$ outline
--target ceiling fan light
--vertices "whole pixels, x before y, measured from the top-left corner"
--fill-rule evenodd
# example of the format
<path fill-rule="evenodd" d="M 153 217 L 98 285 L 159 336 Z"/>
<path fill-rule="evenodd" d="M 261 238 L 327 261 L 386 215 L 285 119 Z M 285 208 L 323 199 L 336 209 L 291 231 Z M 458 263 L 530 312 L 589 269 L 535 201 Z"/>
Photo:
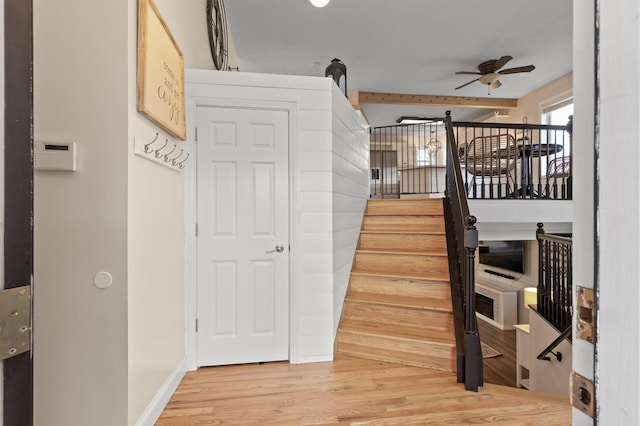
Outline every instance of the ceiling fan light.
<path fill-rule="evenodd" d="M 319 8 L 326 6 L 329 2 L 331 0 L 310 0 L 311 4 Z"/>
<path fill-rule="evenodd" d="M 491 73 L 483 75 L 479 78 L 479 81 L 483 84 L 490 85 L 494 83 L 499 79 L 500 75 L 497 73 Z"/>

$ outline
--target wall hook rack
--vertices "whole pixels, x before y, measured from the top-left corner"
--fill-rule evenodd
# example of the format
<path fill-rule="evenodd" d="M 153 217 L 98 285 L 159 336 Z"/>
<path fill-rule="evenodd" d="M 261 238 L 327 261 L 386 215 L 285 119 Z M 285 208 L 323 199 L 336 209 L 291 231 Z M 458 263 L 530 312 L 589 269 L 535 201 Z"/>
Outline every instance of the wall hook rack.
<path fill-rule="evenodd" d="M 181 149 L 177 156 L 171 159 L 170 160 L 175 167 L 176 164 L 178 159 L 182 157 L 184 150 L 185 149 Z"/>
<path fill-rule="evenodd" d="M 157 149 L 156 149 L 154 154 L 156 158 L 161 158 L 163 155 L 161 151 L 167 146 L 169 142 L 168 139 L 165 139 L 165 144 L 161 147 Z"/>
<path fill-rule="evenodd" d="M 143 149 L 145 153 L 151 153 L 155 150 L 149 147 L 154 144 L 158 138 L 160 133 L 156 132 L 156 135 L 154 139 L 149 142 L 150 143 L 145 144 Z"/>
<path fill-rule="evenodd" d="M 188 152 L 185 158 L 185 159 L 180 162 L 176 164 L 179 169 L 184 169 L 184 164 L 187 160 L 188 159 L 190 154 Z"/>
<path fill-rule="evenodd" d="M 169 157 L 169 155 L 173 153 L 177 148 L 177 146 L 178 145 L 174 144 L 173 149 L 167 153 L 163 155 L 165 163 L 166 162 L 170 162 L 172 160 Z"/>
<path fill-rule="evenodd" d="M 134 137 L 134 153 L 139 156 L 175 171 L 179 173 L 185 168 L 185 163 L 189 156 L 189 154 L 184 152 L 184 149 L 179 147 L 179 143 L 174 143 L 172 148 L 170 145 L 170 141 L 166 137 L 165 143 L 160 146 L 159 135 L 157 132 L 155 138 L 152 140 Z M 177 155 L 173 154 L 179 149 L 179 153 Z M 157 148 L 153 147 L 154 143 L 155 144 L 160 147 Z M 180 159 L 184 156 L 184 159 Z"/>

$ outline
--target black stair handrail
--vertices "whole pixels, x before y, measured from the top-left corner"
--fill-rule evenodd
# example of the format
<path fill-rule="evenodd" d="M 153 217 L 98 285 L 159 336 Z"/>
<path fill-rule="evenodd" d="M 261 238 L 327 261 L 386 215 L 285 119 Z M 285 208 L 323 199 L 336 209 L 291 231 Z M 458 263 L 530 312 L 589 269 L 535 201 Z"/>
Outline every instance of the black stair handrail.
<path fill-rule="evenodd" d="M 475 254 L 478 243 L 478 233 L 475 226 L 476 218 L 470 214 L 468 203 L 460 166 L 459 153 L 452 122 L 450 111 L 447 111 L 444 119 L 447 133 L 446 154 L 446 184 L 444 205 L 445 209 L 445 220 L 447 227 L 447 237 L 454 318 L 456 333 L 457 359 L 457 377 L 459 383 L 465 382 L 465 390 L 478 391 L 478 387 L 483 385 L 483 363 L 475 311 L 475 277 L 474 272 Z"/>
<path fill-rule="evenodd" d="M 564 330 L 571 325 L 573 313 L 572 252 L 572 238 L 567 235 L 547 234 L 544 230 L 542 223 L 537 223 L 536 238 L 538 242 L 538 271 L 537 302 L 536 311 L 559 331 Z"/>
<path fill-rule="evenodd" d="M 550 357 L 546 355 L 551 354 L 555 356 L 557 361 L 560 362 L 562 361 L 562 353 L 558 351 L 554 352 L 553 351 L 562 341 L 570 336 L 572 332 L 572 325 L 569 325 L 559 336 L 540 353 L 537 357 L 538 360 L 543 360 L 550 361 Z"/>

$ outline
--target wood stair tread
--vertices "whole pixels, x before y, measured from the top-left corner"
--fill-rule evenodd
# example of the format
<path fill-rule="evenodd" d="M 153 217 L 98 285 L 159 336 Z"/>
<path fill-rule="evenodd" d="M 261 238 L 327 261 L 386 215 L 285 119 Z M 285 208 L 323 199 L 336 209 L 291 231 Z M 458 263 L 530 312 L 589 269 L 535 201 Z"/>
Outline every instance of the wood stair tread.
<path fill-rule="evenodd" d="M 345 301 L 373 303 L 377 304 L 423 310 L 439 311 L 444 312 L 453 312 L 450 299 L 430 297 L 418 297 L 386 294 L 357 292 L 350 291 L 346 296 Z M 448 286 L 444 291 L 449 292 Z"/>
<path fill-rule="evenodd" d="M 413 327 L 390 325 L 386 324 L 384 325 L 368 323 L 363 321 L 344 318 L 343 323 L 338 332 L 348 334 L 357 334 L 375 337 L 381 336 L 387 339 L 401 341 L 409 341 L 439 345 L 447 347 L 455 346 L 455 338 L 453 332 L 433 329 L 426 327 Z"/>
<path fill-rule="evenodd" d="M 449 283 L 448 278 L 430 277 L 420 276 L 408 274 L 394 274 L 386 272 L 382 273 L 370 272 L 366 271 L 352 270 L 351 275 L 368 276 L 380 278 L 403 279 L 432 282 L 436 282 Z"/>
<path fill-rule="evenodd" d="M 374 216 L 383 217 L 387 219 L 395 217 L 403 219 L 408 218 L 422 218 L 426 217 L 431 218 L 444 218 L 444 214 L 435 214 L 431 213 L 419 214 L 411 213 L 413 214 L 402 214 L 402 212 L 397 212 L 385 214 L 375 213 L 369 213 L 365 212 L 363 216 L 372 217 L 376 217 Z"/>
<path fill-rule="evenodd" d="M 392 200 L 377 200 L 373 199 L 368 202 L 365 213 L 381 215 L 395 215 L 399 214 L 406 215 L 442 215 L 444 210 L 442 199 L 420 199 L 412 200 L 408 199 Z"/>
<path fill-rule="evenodd" d="M 378 276 L 385 276 L 391 278 L 417 279 L 422 280 L 428 279 L 442 281 L 448 281 L 449 277 L 448 272 L 443 271 L 436 273 L 428 271 L 409 270 L 399 269 L 377 268 L 376 270 L 371 270 L 370 267 L 362 267 L 357 264 L 352 269 L 353 274 L 362 272 L 372 276 L 379 274 Z"/>
<path fill-rule="evenodd" d="M 409 230 L 361 230 L 359 234 L 375 234 L 382 235 L 389 234 L 412 235 L 446 235 L 446 232 L 443 230 L 423 231 L 417 230 L 419 231 Z"/>
<path fill-rule="evenodd" d="M 366 249 L 356 249 L 356 253 L 373 254 L 383 254 L 395 256 L 407 255 L 412 256 L 422 256 L 429 257 L 427 256 L 442 257 L 447 257 L 447 253 L 439 250 L 429 251 L 411 251 L 403 250 L 405 251 L 396 250 L 380 249 L 368 248 Z"/>

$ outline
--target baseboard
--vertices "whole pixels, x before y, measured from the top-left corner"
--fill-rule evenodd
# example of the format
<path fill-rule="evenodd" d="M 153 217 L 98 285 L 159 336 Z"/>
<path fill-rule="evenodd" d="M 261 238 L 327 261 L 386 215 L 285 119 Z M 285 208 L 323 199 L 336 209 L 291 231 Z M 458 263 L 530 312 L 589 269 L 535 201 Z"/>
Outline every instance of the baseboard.
<path fill-rule="evenodd" d="M 309 356 L 302 357 L 295 361 L 289 361 L 293 364 L 302 364 L 309 363 L 326 362 L 333 361 L 334 357 L 333 354 L 329 354 L 325 355 Z"/>
<path fill-rule="evenodd" d="M 167 379 L 163 384 L 142 415 L 135 423 L 136 426 L 153 426 L 160 416 L 187 371 L 187 363 L 186 358 L 183 358 L 175 369 L 171 373 Z"/>

